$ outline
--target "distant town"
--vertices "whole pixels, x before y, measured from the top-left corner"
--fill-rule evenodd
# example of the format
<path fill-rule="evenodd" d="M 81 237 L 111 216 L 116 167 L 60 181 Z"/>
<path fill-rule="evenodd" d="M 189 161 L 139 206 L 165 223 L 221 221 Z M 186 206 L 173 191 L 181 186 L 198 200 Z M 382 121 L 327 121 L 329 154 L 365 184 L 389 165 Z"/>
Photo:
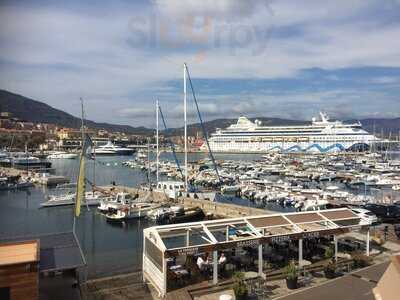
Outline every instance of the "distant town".
<path fill-rule="evenodd" d="M 73 152 L 81 148 L 81 130 L 78 128 L 73 128 L 63 127 L 56 124 L 40 123 L 36 123 L 23 120 L 16 117 L 11 112 L 0 112 L 0 147 L 10 150 L 17 151 L 27 150 L 30 151 L 40 151 L 61 150 Z M 89 134 L 95 146 L 105 145 L 108 141 L 112 141 L 116 144 L 131 147 L 145 147 L 149 144 L 153 147 L 155 143 L 155 136 L 142 134 L 129 134 L 122 132 L 113 132 L 102 129 L 97 130 L 85 127 L 85 131 Z M 172 142 L 175 146 L 177 151 L 182 151 L 184 137 L 179 135 L 165 137 L 162 133 L 159 136 L 159 142 L 162 147 L 168 148 Z M 197 135 L 188 137 L 188 144 L 191 152 L 200 151 L 203 141 L 199 132 Z"/>

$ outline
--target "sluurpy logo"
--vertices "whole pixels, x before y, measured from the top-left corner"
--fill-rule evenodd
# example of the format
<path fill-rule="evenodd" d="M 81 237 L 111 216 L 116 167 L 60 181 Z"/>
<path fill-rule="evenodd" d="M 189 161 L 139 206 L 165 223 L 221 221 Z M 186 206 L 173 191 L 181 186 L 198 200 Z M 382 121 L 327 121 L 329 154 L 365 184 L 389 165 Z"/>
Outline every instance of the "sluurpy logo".
<path fill-rule="evenodd" d="M 132 18 L 128 24 L 129 36 L 127 41 L 130 46 L 134 48 L 147 49 L 153 52 L 159 51 L 160 55 L 170 54 L 172 55 L 177 51 L 183 52 L 193 57 L 195 61 L 200 61 L 204 59 L 208 52 L 213 52 L 224 51 L 224 55 L 230 55 L 234 56 L 238 54 L 243 55 L 258 56 L 265 52 L 274 28 L 273 23 L 273 18 L 275 14 L 268 0 L 266 1 L 261 1 L 270 20 L 259 24 L 256 22 L 249 22 L 249 17 L 245 18 L 232 16 L 231 18 L 223 17 L 219 17 L 218 14 L 208 13 L 195 13 L 191 12 L 178 16 L 165 14 L 155 11 L 145 16 Z"/>

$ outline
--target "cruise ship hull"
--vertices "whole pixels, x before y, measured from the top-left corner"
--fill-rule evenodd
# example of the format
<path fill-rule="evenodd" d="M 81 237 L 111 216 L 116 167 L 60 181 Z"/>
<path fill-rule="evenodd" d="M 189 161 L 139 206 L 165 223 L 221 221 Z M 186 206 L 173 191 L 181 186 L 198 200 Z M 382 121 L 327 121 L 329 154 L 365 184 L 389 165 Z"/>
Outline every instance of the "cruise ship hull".
<path fill-rule="evenodd" d="M 261 143 L 257 142 L 249 143 L 249 145 L 243 145 L 238 143 L 232 142 L 228 145 L 219 145 L 215 143 L 210 142 L 210 147 L 213 152 L 222 153 L 257 153 L 280 152 L 298 152 L 323 153 L 345 151 L 363 151 L 367 150 L 371 148 L 371 144 L 363 143 L 305 143 L 287 142 L 283 143 L 279 142 L 273 143 Z"/>
<path fill-rule="evenodd" d="M 257 120 L 253 122 L 244 117 L 240 117 L 236 124 L 231 125 L 225 129 L 219 129 L 209 137 L 209 144 L 212 152 L 237 153 L 255 153 L 278 152 L 309 152 L 322 153 L 344 151 L 363 151 L 377 147 L 381 147 L 383 143 L 388 142 L 377 138 L 367 132 L 362 128 L 360 123 L 346 124 L 339 121 L 329 121 L 329 119 L 325 114 L 321 113 L 321 121 L 317 121 L 314 117 L 310 125 L 290 126 L 262 126 L 261 122 Z M 202 150 L 208 151 L 207 145 L 203 144 Z"/>

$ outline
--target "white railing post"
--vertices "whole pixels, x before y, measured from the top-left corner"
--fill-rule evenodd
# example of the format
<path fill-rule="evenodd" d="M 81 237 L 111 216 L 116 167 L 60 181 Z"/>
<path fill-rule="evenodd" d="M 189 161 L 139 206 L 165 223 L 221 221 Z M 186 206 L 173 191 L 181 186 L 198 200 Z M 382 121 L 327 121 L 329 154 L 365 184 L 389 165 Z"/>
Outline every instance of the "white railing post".
<path fill-rule="evenodd" d="M 258 247 L 258 275 L 261 276 L 262 276 L 263 272 L 263 246 L 261 243 Z"/>
<path fill-rule="evenodd" d="M 219 284 L 218 283 L 218 251 L 213 251 L 213 285 Z"/>

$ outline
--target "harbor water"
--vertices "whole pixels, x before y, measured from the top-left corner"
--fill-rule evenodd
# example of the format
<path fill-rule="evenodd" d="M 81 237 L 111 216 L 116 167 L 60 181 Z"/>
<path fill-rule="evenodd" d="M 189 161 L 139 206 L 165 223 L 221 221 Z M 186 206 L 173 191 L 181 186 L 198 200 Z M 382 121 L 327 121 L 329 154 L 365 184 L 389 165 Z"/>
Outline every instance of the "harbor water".
<path fill-rule="evenodd" d="M 76 222 L 76 232 L 81 244 L 88 266 L 87 271 L 88 278 L 94 278 L 126 272 L 135 271 L 141 268 L 142 244 L 142 233 L 143 229 L 154 224 L 145 219 L 133 220 L 128 223 L 119 225 L 107 223 L 105 218 L 93 207 L 89 209 L 82 207 L 81 215 Z M 58 192 L 54 189 L 49 189 L 42 187 L 33 187 L 27 190 L 11 191 L 0 191 L 0 241 L 12 237 L 20 237 L 53 233 L 67 232 L 72 230 L 73 218 L 73 207 L 58 207 L 40 208 L 40 203 L 45 201 L 45 196 Z M 146 172 L 126 167 L 120 163 L 133 157 L 121 156 L 97 157 L 95 168 L 93 168 L 93 161 L 87 161 L 87 178 L 93 182 L 93 174 L 95 174 L 95 181 L 97 185 L 109 185 L 113 182 L 119 185 L 129 186 L 133 187 L 148 182 Z M 71 182 L 75 182 L 79 166 L 79 159 L 67 160 L 60 159 L 51 161 L 56 175 L 63 175 L 70 178 Z M 259 155 L 218 155 L 217 158 L 244 160 L 260 159 Z M 207 156 L 204 154 L 190 154 L 188 160 L 197 160 Z M 173 160 L 171 153 L 162 153 L 161 159 Z M 183 154 L 177 154 L 179 160 L 183 162 Z M 152 175 L 151 180 L 155 181 L 155 176 Z"/>
<path fill-rule="evenodd" d="M 146 219 L 134 220 L 128 223 L 119 225 L 107 223 L 105 218 L 93 207 L 89 209 L 82 207 L 81 215 L 76 222 L 76 232 L 79 239 L 88 264 L 87 273 L 88 278 L 93 278 L 140 270 L 141 266 L 143 229 L 154 224 Z M 57 191 L 43 187 L 33 187 L 27 190 L 13 191 L 0 191 L 0 241 L 12 237 L 20 237 L 53 233 L 68 232 L 72 230 L 73 218 L 73 207 L 58 207 L 40 208 L 40 203 L 45 201 L 46 196 Z M 97 185 L 110 185 L 113 181 L 118 185 L 130 186 L 132 187 L 147 183 L 147 172 L 122 166 L 122 162 L 132 158 L 125 156 L 115 157 L 98 157 L 94 169 L 92 160 L 87 162 L 87 178 L 93 182 L 95 173 L 95 181 Z M 72 182 L 76 182 L 79 160 L 66 160 L 60 159 L 52 161 L 52 166 L 55 170 L 55 174 L 67 176 Z M 246 154 L 236 155 L 217 154 L 215 159 L 246 160 L 261 160 L 261 155 Z M 243 205 L 253 205 L 249 200 L 233 198 L 225 201 Z M 277 204 L 269 204 L 268 209 L 279 211 L 289 210 L 294 208 L 283 208 Z M 196 161 L 207 156 L 205 154 L 189 154 L 189 161 Z M 162 153 L 161 160 L 173 160 L 171 153 Z M 178 154 L 179 161 L 183 161 L 183 154 Z M 151 180 L 155 182 L 155 176 L 151 175 Z"/>

